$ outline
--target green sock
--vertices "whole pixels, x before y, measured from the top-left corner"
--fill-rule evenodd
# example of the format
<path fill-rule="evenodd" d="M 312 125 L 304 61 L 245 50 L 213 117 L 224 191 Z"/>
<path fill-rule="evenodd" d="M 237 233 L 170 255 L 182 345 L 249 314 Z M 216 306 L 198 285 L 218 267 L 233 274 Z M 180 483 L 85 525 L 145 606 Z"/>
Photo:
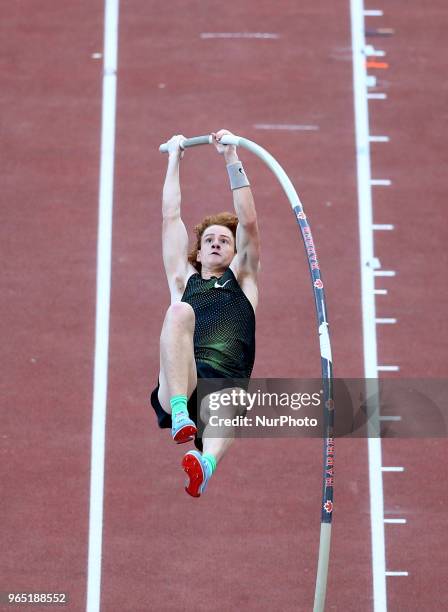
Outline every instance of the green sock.
<path fill-rule="evenodd" d="M 216 469 L 217 465 L 216 458 L 212 455 L 209 453 L 203 453 L 202 457 L 208 464 L 211 470 L 212 475 Z"/>
<path fill-rule="evenodd" d="M 170 404 L 172 412 L 172 418 L 175 418 L 177 414 L 181 412 L 186 412 L 188 415 L 187 402 L 187 397 L 184 395 L 175 395 L 170 400 Z"/>

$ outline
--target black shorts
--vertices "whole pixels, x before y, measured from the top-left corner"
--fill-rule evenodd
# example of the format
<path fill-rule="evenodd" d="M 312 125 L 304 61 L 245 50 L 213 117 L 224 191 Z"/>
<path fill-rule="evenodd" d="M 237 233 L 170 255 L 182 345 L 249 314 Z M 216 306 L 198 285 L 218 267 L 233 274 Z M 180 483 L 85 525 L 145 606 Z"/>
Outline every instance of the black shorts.
<path fill-rule="evenodd" d="M 165 412 L 160 403 L 158 397 L 158 392 L 160 384 L 158 380 L 157 387 L 152 391 L 150 400 L 157 417 L 159 428 L 171 428 L 172 426 L 171 414 Z M 206 363 L 196 363 L 197 374 L 197 378 L 214 378 L 218 379 L 229 378 L 224 374 L 216 370 Z M 199 423 L 199 418 L 197 404 L 197 387 L 190 397 L 187 406 L 189 415 L 196 425 L 198 429 L 198 431 L 202 429 Z M 196 436 L 194 442 L 197 449 L 202 452 L 203 448 L 201 437 Z"/>

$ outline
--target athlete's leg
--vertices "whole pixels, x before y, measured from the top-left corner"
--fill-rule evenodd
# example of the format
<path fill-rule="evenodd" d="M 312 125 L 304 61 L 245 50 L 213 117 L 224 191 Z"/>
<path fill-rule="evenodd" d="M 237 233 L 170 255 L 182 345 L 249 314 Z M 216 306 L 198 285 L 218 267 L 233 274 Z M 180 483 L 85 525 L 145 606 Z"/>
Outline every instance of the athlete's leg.
<path fill-rule="evenodd" d="M 167 413 L 171 413 L 170 399 L 174 396 L 184 395 L 190 397 L 197 384 L 197 377 L 194 356 L 193 339 L 195 324 L 195 317 L 193 309 L 189 304 L 182 302 L 175 302 L 168 308 L 163 325 L 160 340 L 160 371 L 159 380 L 160 386 L 158 394 L 159 401 L 162 407 Z"/>
<path fill-rule="evenodd" d="M 234 441 L 234 437 L 229 437 L 227 438 L 208 438 L 204 439 L 203 444 L 203 454 L 209 454 L 214 456 L 217 464 L 223 457 L 228 450 L 232 445 Z"/>
<path fill-rule="evenodd" d="M 203 453 L 212 455 L 215 459 L 217 464 L 223 457 L 228 450 L 232 445 L 234 441 L 234 427 L 229 427 L 221 428 L 221 435 L 225 435 L 226 437 L 215 438 L 210 436 L 217 435 L 213 431 L 214 428 L 207 425 L 203 434 Z"/>
<path fill-rule="evenodd" d="M 201 419 L 206 425 L 204 429 L 202 437 L 203 447 L 203 453 L 214 455 L 217 464 L 223 457 L 234 442 L 235 434 L 235 427 L 232 425 L 225 425 L 221 420 L 219 426 L 209 424 L 210 415 L 213 415 L 220 419 L 224 419 L 228 422 L 238 416 L 242 416 L 245 412 L 245 406 L 237 402 L 242 389 L 227 388 L 215 393 L 215 409 L 211 409 L 210 404 L 211 396 L 206 396 L 201 403 Z M 230 396 L 235 395 L 235 403 L 225 404 L 220 402 L 218 398 L 221 393 Z"/>
<path fill-rule="evenodd" d="M 214 472 L 218 463 L 223 457 L 233 443 L 235 435 L 234 426 L 220 426 L 218 427 L 209 425 L 210 409 L 207 397 L 201 403 L 201 419 L 206 425 L 202 435 L 203 451 L 202 455 L 196 451 L 190 451 L 184 456 L 182 464 L 183 468 L 189 479 L 186 486 L 186 491 L 194 497 L 198 497 L 204 492 L 210 478 Z M 215 415 L 224 419 L 231 419 L 241 414 L 241 406 L 237 405 L 223 406 L 221 405 Z M 228 392 L 233 389 L 226 389 L 222 392 Z"/>

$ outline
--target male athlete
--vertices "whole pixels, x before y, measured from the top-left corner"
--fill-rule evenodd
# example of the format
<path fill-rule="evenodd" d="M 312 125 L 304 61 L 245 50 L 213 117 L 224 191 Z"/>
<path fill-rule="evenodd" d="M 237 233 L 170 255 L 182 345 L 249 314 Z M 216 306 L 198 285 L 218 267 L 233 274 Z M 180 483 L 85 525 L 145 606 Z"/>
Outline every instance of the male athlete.
<path fill-rule="evenodd" d="M 212 428 L 206 425 L 202 440 L 196 436 L 198 423 L 196 386 L 198 378 L 250 378 L 255 358 L 255 311 L 258 300 L 257 278 L 259 267 L 259 236 L 254 199 L 242 165 L 238 158 L 235 146 L 219 144 L 222 136 L 231 133 L 225 129 L 213 134 L 213 140 L 219 154 L 223 154 L 227 167 L 236 215 L 223 213 L 206 217 L 195 229 L 197 241 L 194 249 L 189 253 L 187 232 L 181 217 L 181 196 L 179 176 L 179 166 L 183 153 L 181 144 L 185 137 L 180 135 L 173 136 L 168 143 L 168 165 L 163 190 L 162 212 L 163 216 L 162 237 L 163 259 L 172 301 L 165 316 L 160 339 L 160 370 L 158 387 L 151 393 L 151 403 L 157 415 L 159 426 L 163 428 L 171 427 L 172 437 L 177 444 L 194 440 L 198 449 L 187 452 L 181 464 L 188 477 L 186 491 L 195 498 L 200 496 L 219 462 L 233 441 L 233 437 L 219 438 L 210 437 Z M 238 414 L 238 406 L 227 407 L 226 418 Z M 201 416 L 205 423 L 207 415 L 201 410 Z"/>

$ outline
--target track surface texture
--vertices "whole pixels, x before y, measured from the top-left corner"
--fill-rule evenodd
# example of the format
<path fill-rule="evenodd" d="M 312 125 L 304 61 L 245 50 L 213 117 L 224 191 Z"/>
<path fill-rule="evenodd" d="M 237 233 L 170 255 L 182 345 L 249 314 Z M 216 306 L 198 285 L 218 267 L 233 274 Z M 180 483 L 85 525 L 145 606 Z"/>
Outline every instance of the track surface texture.
<path fill-rule="evenodd" d="M 180 461 L 188 448 L 174 446 L 167 430 L 159 430 L 147 400 L 157 380 L 159 333 L 169 298 L 161 257 L 161 193 L 167 159 L 157 148 L 173 134 L 200 135 L 225 127 L 262 145 L 281 163 L 297 189 L 310 221 L 325 284 L 336 377 L 360 377 L 364 374 L 350 2 L 264 0 L 239 3 L 135 0 L 120 5 L 111 299 L 101 589 L 102 612 L 305 611 L 312 609 L 319 542 L 322 440 L 284 438 L 237 440 L 199 500 L 186 495 Z M 2 172 L 0 239 L 3 251 L 1 317 L 2 352 L 0 470 L 2 485 L 0 591 L 68 592 L 70 611 L 86 610 L 91 430 L 94 351 L 102 69 L 103 4 L 97 0 L 16 2 L 3 5 L 0 29 Z M 391 179 L 391 186 L 374 188 L 374 224 L 394 224 L 394 231 L 375 231 L 375 255 L 397 276 L 378 278 L 377 317 L 397 317 L 397 325 L 378 325 L 378 364 L 398 364 L 400 371 L 380 373 L 382 377 L 447 378 L 447 235 L 444 208 L 446 135 L 447 57 L 442 53 L 448 16 L 444 3 L 395 0 L 382 7 L 383 17 L 366 17 L 366 28 L 393 27 L 393 35 L 367 38 L 368 43 L 386 51 L 388 69 L 368 69 L 378 80 L 373 92 L 387 92 L 388 99 L 369 101 L 370 133 L 389 136 L 389 143 L 371 143 L 372 178 Z M 404 466 L 404 472 L 383 473 L 384 518 L 406 518 L 406 524 L 386 524 L 386 570 L 408 572 L 408 576 L 387 576 L 387 601 L 390 612 L 443 610 L 447 603 L 444 463 L 445 437 L 383 440 L 383 466 Z M 240 151 L 256 200 L 263 250 L 254 377 L 319 378 L 320 362 L 313 298 L 302 242 L 287 200 L 273 174 L 250 152 Z M 367 440 L 337 439 L 335 505 L 326 611 L 374 611 Z M 206 214 L 233 209 L 224 163 L 211 146 L 187 151 L 181 163 L 182 215 L 189 230 Z M 277 37 L 203 37 L 203 33 L 272 33 Z M 262 125 L 303 126 L 296 129 L 261 129 Z"/>

